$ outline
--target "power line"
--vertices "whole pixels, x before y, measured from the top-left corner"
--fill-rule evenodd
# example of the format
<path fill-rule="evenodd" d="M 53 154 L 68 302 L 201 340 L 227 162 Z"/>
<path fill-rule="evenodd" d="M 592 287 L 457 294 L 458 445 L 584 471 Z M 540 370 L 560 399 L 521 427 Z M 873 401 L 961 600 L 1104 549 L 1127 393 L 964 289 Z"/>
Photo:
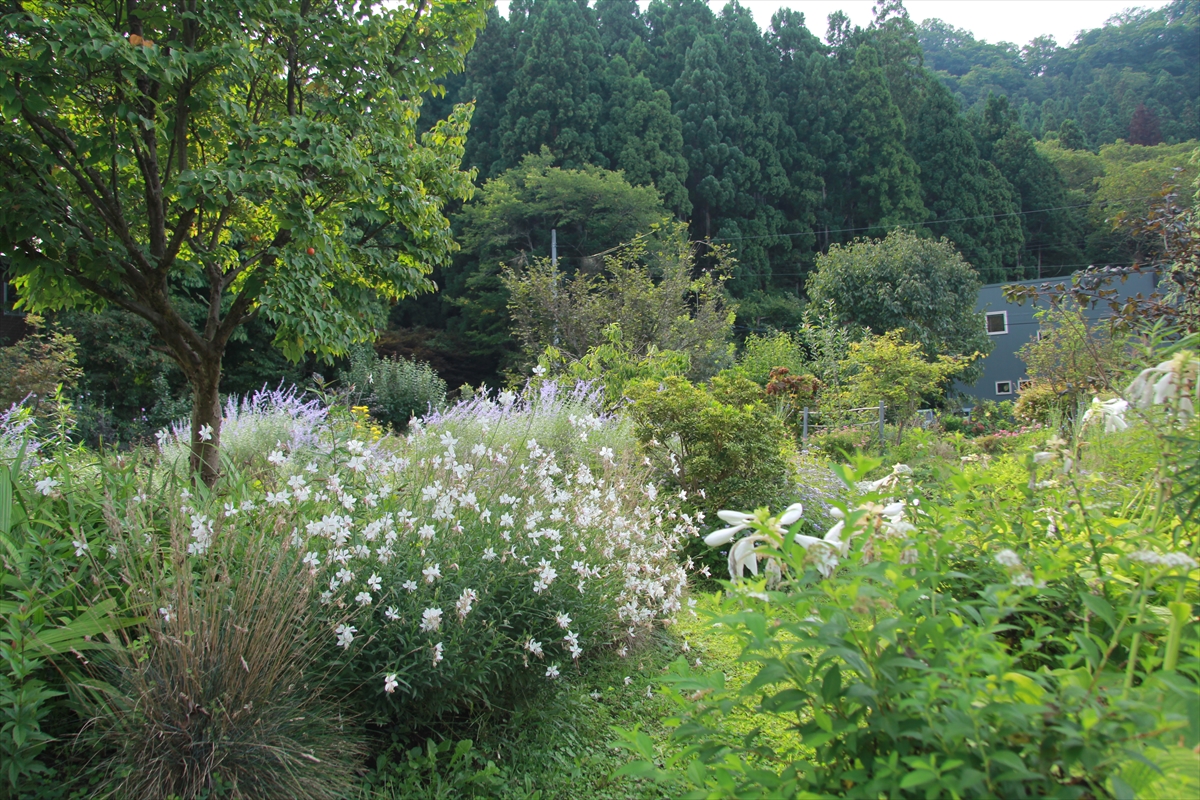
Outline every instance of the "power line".
<path fill-rule="evenodd" d="M 903 225 L 896 227 L 907 228 L 988 219 L 996 219 L 1065 210 L 1090 207 L 1092 203 L 1086 203 L 1000 214 L 989 214 L 947 219 L 940 219 Z M 838 233 L 855 233 L 879 229 L 879 224 L 862 227 L 827 230 L 823 229 L 811 229 L 807 231 L 709 239 L 704 241 L 711 242 L 727 242 L 782 238 L 801 236 L 826 235 Z M 1104 201 L 1106 203 L 1115 203 L 1133 200 L 1152 200 L 1153 196 L 1136 196 Z"/>

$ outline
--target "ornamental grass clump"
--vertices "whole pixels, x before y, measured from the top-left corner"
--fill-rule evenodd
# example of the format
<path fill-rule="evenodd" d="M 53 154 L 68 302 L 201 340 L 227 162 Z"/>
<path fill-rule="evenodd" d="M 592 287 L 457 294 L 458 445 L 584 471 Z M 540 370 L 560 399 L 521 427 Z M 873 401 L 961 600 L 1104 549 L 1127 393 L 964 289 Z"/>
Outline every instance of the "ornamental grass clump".
<path fill-rule="evenodd" d="M 80 693 L 93 716 L 80 739 L 99 753 L 96 765 L 103 787 L 121 797 L 337 798 L 350 791 L 365 748 L 362 725 L 330 691 L 331 676 L 319 656 L 331 647 L 315 617 L 314 580 L 295 547 L 279 531 L 218 524 L 187 504 L 174 514 L 190 515 L 191 525 L 174 524 L 166 542 L 145 529 L 115 530 L 111 553 L 128 585 L 129 597 L 146 622 L 110 658 L 94 660 L 92 679 L 80 681 Z"/>

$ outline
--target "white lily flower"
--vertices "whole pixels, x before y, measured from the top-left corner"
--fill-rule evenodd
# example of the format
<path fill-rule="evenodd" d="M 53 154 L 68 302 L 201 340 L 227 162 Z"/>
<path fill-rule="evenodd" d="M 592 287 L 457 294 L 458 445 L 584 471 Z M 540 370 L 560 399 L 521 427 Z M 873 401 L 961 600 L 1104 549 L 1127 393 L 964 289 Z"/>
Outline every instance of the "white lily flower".
<path fill-rule="evenodd" d="M 720 529 L 711 533 L 705 537 L 704 541 L 707 546 L 712 547 L 719 547 L 729 543 L 741 531 L 748 527 L 745 525 L 736 525 L 736 526 Z"/>
<path fill-rule="evenodd" d="M 796 522 L 801 518 L 803 511 L 803 507 L 801 503 L 794 503 L 787 508 L 779 520 L 779 524 L 785 528 L 790 526 Z"/>
<path fill-rule="evenodd" d="M 742 525 L 743 526 L 749 525 L 755 518 L 753 514 L 742 512 L 727 510 L 721 510 L 717 512 L 718 517 L 732 526 Z"/>

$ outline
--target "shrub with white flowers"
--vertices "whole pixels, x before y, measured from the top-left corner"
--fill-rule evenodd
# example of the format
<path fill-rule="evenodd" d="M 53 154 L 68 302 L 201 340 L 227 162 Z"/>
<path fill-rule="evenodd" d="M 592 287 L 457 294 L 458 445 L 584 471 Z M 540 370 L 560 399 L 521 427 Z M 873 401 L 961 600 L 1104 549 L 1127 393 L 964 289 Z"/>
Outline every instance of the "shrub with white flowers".
<path fill-rule="evenodd" d="M 559 394 L 542 386 L 535 398 L 473 399 L 468 407 L 448 410 L 414 425 L 406 439 L 388 438 L 375 445 L 332 438 L 333 450 L 325 456 L 300 443 L 305 457 L 296 457 L 288 439 L 259 474 L 261 489 L 247 488 L 250 511 L 230 502 L 220 514 L 189 497 L 182 510 L 193 532 L 192 556 L 203 557 L 214 537 L 269 531 L 298 549 L 317 583 L 337 677 L 348 688 L 360 686 L 365 707 L 410 722 L 448 709 L 502 703 L 524 684 L 556 678 L 602 649 L 622 647 L 679 611 L 687 577 L 675 556 L 682 540 L 696 532 L 649 484 L 644 466 L 612 454 L 634 450 L 626 428 L 617 418 L 599 416 L 585 388 Z M 534 432 L 565 445 L 559 453 Z"/>

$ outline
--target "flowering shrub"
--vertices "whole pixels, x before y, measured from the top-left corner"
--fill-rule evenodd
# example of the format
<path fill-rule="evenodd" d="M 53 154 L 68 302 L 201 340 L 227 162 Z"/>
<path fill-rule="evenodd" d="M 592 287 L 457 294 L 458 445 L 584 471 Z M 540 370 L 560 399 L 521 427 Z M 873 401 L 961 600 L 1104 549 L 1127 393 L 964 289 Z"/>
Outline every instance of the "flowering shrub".
<path fill-rule="evenodd" d="M 274 449 L 267 458 L 272 468 L 260 476 L 262 490 L 244 483 L 221 501 L 188 497 L 183 512 L 190 531 L 189 553 L 202 560 L 220 538 L 269 531 L 298 552 L 318 591 L 318 618 L 331 649 L 328 669 L 347 690 L 358 688 L 362 706 L 381 719 L 391 715 L 408 725 L 447 711 L 504 704 L 520 686 L 552 681 L 598 650 L 611 648 L 623 653 L 632 640 L 678 609 L 687 577 L 674 558 L 681 539 L 695 532 L 668 505 L 641 466 L 627 456 L 632 449 L 620 423 L 588 409 L 588 386 L 561 393 L 552 384 L 527 397 L 476 398 L 425 418 L 405 440 L 386 439 L 372 445 L 334 433 L 330 453 L 313 458 L 308 447 Z"/>
<path fill-rule="evenodd" d="M 758 664 L 758 675 L 739 691 L 726 688 L 723 675 L 699 673 L 680 660 L 666 680 L 681 710 L 672 753 L 664 756 L 642 732 L 624 732 L 624 744 L 641 758 L 621 772 L 649 777 L 698 796 L 788 797 L 836 795 L 905 797 L 1132 796 L 1133 765 L 1184 753 L 1200 741 L 1200 730 L 1188 717 L 1200 708 L 1200 640 L 1189 614 L 1197 599 L 1197 537 L 1106 516 L 1087 502 L 1064 441 L 1029 457 L 1030 492 L 1014 499 L 981 504 L 988 477 L 961 475 L 944 503 L 923 498 L 902 464 L 876 482 L 863 479 L 879 463 L 863 459 L 839 472 L 854 500 L 838 506 L 836 523 L 821 537 L 798 533 L 802 511 L 794 506 L 779 516 L 721 512 L 729 526 L 706 537 L 711 546 L 729 546 L 731 583 L 717 622 L 741 637 L 744 661 Z M 781 740 L 728 736 L 727 721 L 738 708 L 778 719 L 797 735 Z M 1056 475 L 1070 486 L 1042 483 L 1042 475 Z"/>

